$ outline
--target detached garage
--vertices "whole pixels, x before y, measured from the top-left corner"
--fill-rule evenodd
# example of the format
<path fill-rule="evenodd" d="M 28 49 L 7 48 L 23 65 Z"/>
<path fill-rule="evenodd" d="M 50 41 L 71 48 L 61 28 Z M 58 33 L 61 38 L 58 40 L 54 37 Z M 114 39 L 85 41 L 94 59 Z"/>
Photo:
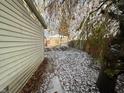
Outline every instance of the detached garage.
<path fill-rule="evenodd" d="M 11 93 L 18 93 L 23 87 L 30 78 L 32 75 L 36 70 L 39 65 L 43 60 L 44 58 L 43 53 L 44 55 L 43 31 L 46 26 L 43 20 L 43 19 L 37 11 L 33 4 L 32 0 L 0 0 L 0 93 L 3 91 L 5 91 Z"/>

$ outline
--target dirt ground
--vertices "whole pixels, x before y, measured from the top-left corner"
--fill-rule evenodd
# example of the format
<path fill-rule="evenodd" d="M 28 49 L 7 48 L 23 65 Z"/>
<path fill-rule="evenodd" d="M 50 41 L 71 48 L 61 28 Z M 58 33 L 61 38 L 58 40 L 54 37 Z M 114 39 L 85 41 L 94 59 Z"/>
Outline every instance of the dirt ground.
<path fill-rule="evenodd" d="M 45 79 L 47 78 L 48 74 L 48 68 L 47 70 L 49 63 L 48 65 L 48 60 L 46 57 L 44 60 L 38 68 L 37 70 L 28 82 L 24 87 L 20 93 L 38 93 L 42 84 L 43 84 Z"/>

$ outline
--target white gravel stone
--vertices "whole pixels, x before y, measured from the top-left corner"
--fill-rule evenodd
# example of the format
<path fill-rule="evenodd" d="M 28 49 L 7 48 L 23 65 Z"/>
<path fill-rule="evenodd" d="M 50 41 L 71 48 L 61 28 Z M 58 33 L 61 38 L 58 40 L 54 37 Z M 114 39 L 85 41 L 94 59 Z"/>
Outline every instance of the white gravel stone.
<path fill-rule="evenodd" d="M 62 87 L 64 91 L 64 93 L 99 93 L 98 88 L 97 90 L 96 84 L 95 84 L 98 77 L 99 71 L 97 68 L 97 66 L 92 63 L 94 61 L 92 61 L 93 59 L 86 53 L 76 49 L 67 49 L 66 51 L 56 50 L 45 52 L 46 55 L 45 56 L 50 59 L 50 63 L 54 65 L 54 69 L 55 69 L 53 74 L 52 75 L 49 73 L 50 78 L 45 79 L 47 80 L 47 83 L 45 83 L 46 88 L 49 83 L 50 79 L 52 76 L 57 75 L 61 84 Z M 124 75 L 118 78 L 117 83 L 116 89 L 118 92 L 119 93 L 124 93 L 124 88 L 122 88 L 122 86 L 124 87 L 124 79 L 121 77 L 124 77 Z M 47 93 L 42 91 L 46 89 L 42 88 L 41 87 L 41 93 Z"/>
<path fill-rule="evenodd" d="M 95 83 L 92 82 L 96 82 L 98 75 L 98 71 L 94 69 L 94 70 L 88 66 L 90 65 L 92 61 L 91 62 L 91 58 L 87 53 L 79 51 L 80 50 L 72 49 L 68 49 L 65 51 L 50 51 L 46 52 L 47 57 L 51 59 L 51 58 L 55 61 L 52 63 L 56 65 L 55 70 L 57 72 L 55 72 L 58 76 L 61 82 L 61 84 L 64 89 L 65 93 L 99 93 L 99 92 L 96 87 Z M 93 87 L 95 87 L 95 91 L 94 89 Z"/>

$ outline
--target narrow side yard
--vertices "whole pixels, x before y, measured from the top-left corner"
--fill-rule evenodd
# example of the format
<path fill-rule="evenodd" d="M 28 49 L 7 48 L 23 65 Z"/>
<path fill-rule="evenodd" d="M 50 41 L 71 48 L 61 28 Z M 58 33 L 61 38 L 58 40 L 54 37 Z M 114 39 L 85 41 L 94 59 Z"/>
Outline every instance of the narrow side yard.
<path fill-rule="evenodd" d="M 97 65 L 93 64 L 93 60 L 91 56 L 90 56 L 85 52 L 72 48 L 55 48 L 53 49 L 46 49 L 45 55 L 45 59 L 38 69 L 20 93 L 100 93 L 97 88 L 96 86 L 96 82 L 99 74 L 99 68 Z M 124 93 L 124 79 L 123 81 L 124 76 L 123 74 L 118 77 L 117 82 L 116 89 L 117 93 Z"/>

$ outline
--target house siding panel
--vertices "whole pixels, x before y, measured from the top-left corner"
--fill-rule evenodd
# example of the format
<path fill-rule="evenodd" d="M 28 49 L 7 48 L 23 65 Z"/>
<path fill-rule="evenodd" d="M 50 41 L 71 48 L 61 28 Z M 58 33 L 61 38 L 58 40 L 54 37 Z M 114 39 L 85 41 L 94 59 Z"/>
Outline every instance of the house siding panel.
<path fill-rule="evenodd" d="M 43 57 L 44 52 L 43 39 L 43 28 L 39 21 L 35 18 L 31 16 L 31 11 L 27 10 L 28 8 L 29 7 L 25 7 L 25 2 L 24 4 L 23 0 L 0 0 L 0 90 L 1 92 L 4 88 L 8 87 L 9 91 L 9 93 L 18 93 L 23 87 L 33 74 L 36 70 L 37 68 L 43 60 L 44 56 Z"/>

